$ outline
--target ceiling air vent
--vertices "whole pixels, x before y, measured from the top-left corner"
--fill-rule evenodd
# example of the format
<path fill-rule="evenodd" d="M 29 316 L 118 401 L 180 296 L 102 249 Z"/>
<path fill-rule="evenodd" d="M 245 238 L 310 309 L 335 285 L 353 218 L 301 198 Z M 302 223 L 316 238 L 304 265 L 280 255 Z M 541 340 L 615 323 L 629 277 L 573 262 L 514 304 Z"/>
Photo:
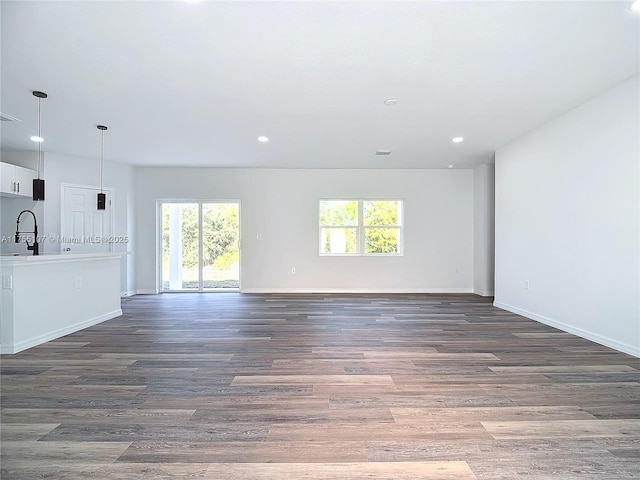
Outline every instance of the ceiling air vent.
<path fill-rule="evenodd" d="M 9 122 L 22 121 L 17 118 L 11 116 L 0 112 L 0 121 L 5 122 Z"/>
<path fill-rule="evenodd" d="M 377 150 L 375 153 L 376 156 L 387 156 L 391 155 L 392 151 L 390 150 Z"/>

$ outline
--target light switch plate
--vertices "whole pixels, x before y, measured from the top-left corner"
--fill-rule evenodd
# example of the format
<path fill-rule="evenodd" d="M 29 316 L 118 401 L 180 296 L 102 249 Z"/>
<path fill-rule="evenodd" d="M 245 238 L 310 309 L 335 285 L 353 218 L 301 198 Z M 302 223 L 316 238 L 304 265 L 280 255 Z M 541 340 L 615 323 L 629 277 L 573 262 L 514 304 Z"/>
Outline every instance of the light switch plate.
<path fill-rule="evenodd" d="M 11 290 L 12 288 L 12 276 L 10 275 L 3 275 L 2 278 L 2 288 L 4 289 Z"/>

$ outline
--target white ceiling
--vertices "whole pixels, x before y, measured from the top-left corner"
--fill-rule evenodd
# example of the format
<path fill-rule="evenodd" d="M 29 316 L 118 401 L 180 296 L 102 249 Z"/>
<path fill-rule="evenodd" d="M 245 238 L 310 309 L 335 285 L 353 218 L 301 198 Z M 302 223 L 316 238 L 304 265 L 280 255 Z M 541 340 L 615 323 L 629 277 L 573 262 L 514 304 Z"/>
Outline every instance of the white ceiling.
<path fill-rule="evenodd" d="M 18 118 L 23 122 L 2 122 L 3 149 L 35 149 L 29 137 L 36 132 L 37 102 L 31 90 L 43 90 L 50 95 L 43 103 L 43 150 L 92 158 L 99 155 L 99 124 L 110 126 L 105 138 L 105 159 L 138 165 L 312 168 L 442 168 L 454 163 L 458 169 L 492 161 L 494 149 L 639 72 L 639 13 L 630 11 L 630 1 L 408 2 L 311 2 L 55 1 L 3 1 L 1 5 L 2 50 L 0 111 Z M 393 149 L 392 156 L 374 157 L 377 149 Z M 399 104 L 388 108 L 383 101 L 395 97 Z M 268 135 L 270 143 L 257 143 L 258 135 Z M 451 137 L 465 136 L 462 144 L 452 144 Z"/>

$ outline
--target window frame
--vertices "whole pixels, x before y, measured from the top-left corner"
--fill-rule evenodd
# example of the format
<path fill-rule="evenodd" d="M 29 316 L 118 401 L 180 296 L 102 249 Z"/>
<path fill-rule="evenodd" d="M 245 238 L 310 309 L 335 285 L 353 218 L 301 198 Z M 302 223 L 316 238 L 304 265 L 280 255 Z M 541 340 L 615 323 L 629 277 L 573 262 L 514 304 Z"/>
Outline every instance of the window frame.
<path fill-rule="evenodd" d="M 399 257 L 404 256 L 404 231 L 405 213 L 404 215 L 405 204 L 404 199 L 400 198 L 320 198 L 318 201 L 318 251 L 320 256 L 333 257 L 338 257 L 343 256 L 350 257 L 359 256 L 382 257 Z M 322 202 L 357 202 L 357 223 L 354 225 L 323 225 L 320 219 Z M 356 229 L 356 253 L 328 253 L 322 251 L 323 237 L 323 229 L 337 229 Z M 394 225 L 364 225 L 364 202 L 399 202 L 398 224 Z M 398 231 L 398 251 L 391 253 L 366 253 L 366 233 L 367 229 L 371 230 L 386 229 L 393 229 Z"/>

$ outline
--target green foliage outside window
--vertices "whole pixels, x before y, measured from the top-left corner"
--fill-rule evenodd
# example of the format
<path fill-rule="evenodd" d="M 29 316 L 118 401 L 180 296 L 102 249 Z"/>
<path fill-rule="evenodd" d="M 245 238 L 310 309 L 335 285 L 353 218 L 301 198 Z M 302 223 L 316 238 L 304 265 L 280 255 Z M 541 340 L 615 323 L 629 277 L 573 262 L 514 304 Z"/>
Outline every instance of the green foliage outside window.
<path fill-rule="evenodd" d="M 320 203 L 320 225 L 325 226 L 358 226 L 358 200 L 322 200 Z"/>
<path fill-rule="evenodd" d="M 366 254 L 395 254 L 400 253 L 400 240 L 402 221 L 402 201 L 394 200 L 321 200 L 319 217 L 320 223 L 320 253 L 327 254 L 358 254 L 362 248 Z M 363 236 L 363 248 L 359 246 L 362 237 Z"/>
<path fill-rule="evenodd" d="M 365 226 L 396 226 L 400 224 L 399 219 L 399 202 L 394 200 L 395 201 L 363 201 L 363 209 L 364 215 L 363 222 Z"/>
<path fill-rule="evenodd" d="M 236 204 L 203 205 L 203 244 L 204 264 L 213 264 L 217 262 L 219 267 L 223 269 L 228 268 L 229 264 L 224 265 L 223 258 L 227 258 L 229 262 L 237 261 L 239 257 L 238 242 L 238 238 L 239 212 Z"/>
<path fill-rule="evenodd" d="M 231 264 L 239 260 L 238 235 L 237 226 L 239 222 L 237 204 L 220 204 L 210 205 L 204 204 L 203 209 L 203 253 L 205 265 L 215 265 L 218 269 L 227 270 Z M 179 212 L 181 223 L 182 257 L 182 268 L 191 268 L 198 265 L 199 250 L 198 211 L 197 204 L 186 204 L 179 204 Z M 168 262 L 168 257 L 170 238 L 170 204 L 164 204 L 162 210 L 162 243 L 164 260 Z"/>
<path fill-rule="evenodd" d="M 392 228 L 367 228 L 365 231 L 365 252 L 373 254 L 391 254 L 398 253 L 399 241 L 398 235 L 399 235 L 398 229 Z"/>

